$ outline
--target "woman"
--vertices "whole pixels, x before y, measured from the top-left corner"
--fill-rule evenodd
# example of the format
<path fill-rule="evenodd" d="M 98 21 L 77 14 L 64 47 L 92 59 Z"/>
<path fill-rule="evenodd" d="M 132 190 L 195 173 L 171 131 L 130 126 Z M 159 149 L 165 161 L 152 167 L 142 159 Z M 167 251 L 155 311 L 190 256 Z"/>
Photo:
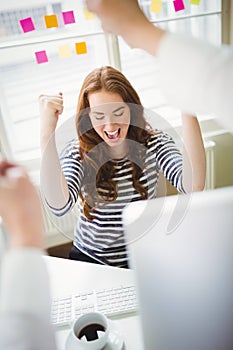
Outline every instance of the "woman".
<path fill-rule="evenodd" d="M 122 267 L 128 267 L 128 261 L 122 224 L 122 211 L 126 204 L 132 201 L 148 199 L 156 196 L 157 183 L 159 171 L 181 192 L 190 192 L 204 189 L 205 179 L 205 154 L 199 126 L 196 117 L 182 115 L 183 137 L 186 152 L 182 155 L 169 135 L 157 130 L 153 130 L 144 118 L 142 105 L 136 92 L 130 83 L 122 73 L 108 66 L 93 70 L 85 79 L 79 95 L 76 119 L 76 125 L 78 140 L 71 141 L 64 151 L 59 159 L 54 136 L 59 115 L 63 112 L 63 99 L 61 94 L 54 96 L 40 95 L 41 123 L 41 143 L 43 154 L 41 174 L 41 185 L 48 204 L 56 215 L 64 215 L 80 199 L 79 207 L 80 215 L 77 223 L 73 248 L 70 253 L 70 258 Z"/>

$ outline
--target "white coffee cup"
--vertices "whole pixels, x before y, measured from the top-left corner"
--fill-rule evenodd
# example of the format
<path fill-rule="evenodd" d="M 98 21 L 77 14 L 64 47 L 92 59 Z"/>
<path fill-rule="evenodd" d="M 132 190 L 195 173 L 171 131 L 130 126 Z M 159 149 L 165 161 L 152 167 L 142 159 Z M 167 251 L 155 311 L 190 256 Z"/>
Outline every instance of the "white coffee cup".
<path fill-rule="evenodd" d="M 81 316 L 76 320 L 74 322 L 72 326 L 72 330 L 71 332 L 73 339 L 77 345 L 77 350 L 79 347 L 83 350 L 101 350 L 107 343 L 109 335 L 109 322 L 107 318 L 104 314 L 97 312 L 91 312 L 85 314 Z"/>

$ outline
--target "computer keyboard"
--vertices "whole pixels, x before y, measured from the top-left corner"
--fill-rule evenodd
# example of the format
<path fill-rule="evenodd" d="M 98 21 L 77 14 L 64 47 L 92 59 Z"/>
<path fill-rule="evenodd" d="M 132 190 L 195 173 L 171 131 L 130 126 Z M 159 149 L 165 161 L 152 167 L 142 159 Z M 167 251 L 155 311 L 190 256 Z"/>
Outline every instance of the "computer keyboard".
<path fill-rule="evenodd" d="M 138 302 L 136 296 L 135 286 L 129 285 L 131 286 L 122 286 L 98 290 L 93 290 L 76 294 L 70 296 L 53 299 L 51 314 L 51 323 L 57 327 L 71 324 L 74 319 L 85 313 L 96 311 L 103 313 L 107 316 L 123 315 L 132 312 L 137 311 L 138 307 Z"/>

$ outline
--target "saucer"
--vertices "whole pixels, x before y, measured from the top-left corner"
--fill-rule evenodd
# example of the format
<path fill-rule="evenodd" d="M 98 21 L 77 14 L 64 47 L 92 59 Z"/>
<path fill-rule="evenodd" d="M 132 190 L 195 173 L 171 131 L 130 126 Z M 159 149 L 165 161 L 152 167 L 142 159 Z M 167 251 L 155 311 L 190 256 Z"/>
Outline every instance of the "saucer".
<path fill-rule="evenodd" d="M 124 342 L 123 339 L 122 335 L 119 331 L 116 326 L 113 322 L 109 320 L 109 334 L 107 343 L 103 349 L 104 350 L 122 350 Z M 70 332 L 67 338 L 65 345 L 65 350 L 83 350 L 83 348 L 81 345 L 78 349 L 77 343 L 74 340 L 71 332 Z"/>

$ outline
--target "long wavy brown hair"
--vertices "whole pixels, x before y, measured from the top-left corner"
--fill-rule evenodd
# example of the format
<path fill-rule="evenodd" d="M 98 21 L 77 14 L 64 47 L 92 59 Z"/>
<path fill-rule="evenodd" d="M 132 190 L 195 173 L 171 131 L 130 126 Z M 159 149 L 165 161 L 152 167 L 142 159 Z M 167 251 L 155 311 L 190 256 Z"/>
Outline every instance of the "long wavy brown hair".
<path fill-rule="evenodd" d="M 122 73 L 110 66 L 105 66 L 94 70 L 86 77 L 81 88 L 78 100 L 76 119 L 76 127 L 79 141 L 80 153 L 84 167 L 84 180 L 82 185 L 84 190 L 84 194 L 79 194 L 83 202 L 84 213 L 87 218 L 91 220 L 94 218 L 93 214 L 96 207 L 104 203 L 114 201 L 117 197 L 117 183 L 113 180 L 115 172 L 115 161 L 109 157 L 106 144 L 93 128 L 89 115 L 89 94 L 95 92 L 102 90 L 120 95 L 125 103 L 127 103 L 130 109 L 130 125 L 128 130 L 127 139 L 135 142 L 129 142 L 129 156 L 132 166 L 132 179 L 135 190 L 140 194 L 142 199 L 148 198 L 148 189 L 139 182 L 142 175 L 145 156 L 145 146 L 147 141 L 154 132 L 144 117 L 144 111 L 139 96 L 130 83 Z"/>

